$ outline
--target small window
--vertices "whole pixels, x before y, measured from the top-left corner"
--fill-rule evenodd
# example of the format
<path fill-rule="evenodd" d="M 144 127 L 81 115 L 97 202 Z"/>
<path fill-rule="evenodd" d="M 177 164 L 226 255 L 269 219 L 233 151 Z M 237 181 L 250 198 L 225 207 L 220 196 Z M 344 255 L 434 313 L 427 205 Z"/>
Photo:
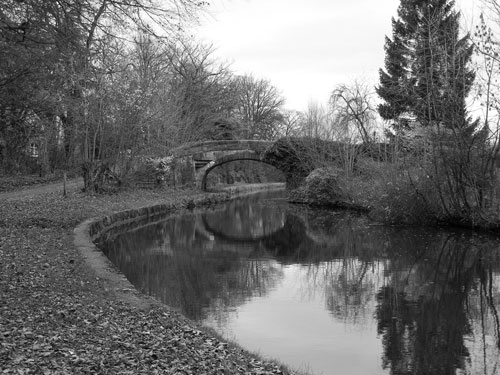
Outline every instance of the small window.
<path fill-rule="evenodd" d="M 30 156 L 36 158 L 39 156 L 39 151 L 37 143 L 33 142 L 31 142 L 30 145 Z"/>

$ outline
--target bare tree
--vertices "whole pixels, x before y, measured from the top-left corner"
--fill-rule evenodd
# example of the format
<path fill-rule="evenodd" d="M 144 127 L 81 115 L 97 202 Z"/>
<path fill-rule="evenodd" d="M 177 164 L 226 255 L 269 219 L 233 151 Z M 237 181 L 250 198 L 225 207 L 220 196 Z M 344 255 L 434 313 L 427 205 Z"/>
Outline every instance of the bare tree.
<path fill-rule="evenodd" d="M 237 97 L 238 99 L 236 113 L 245 128 L 247 138 L 272 139 L 276 138 L 279 132 L 279 127 L 283 121 L 282 108 L 285 101 L 277 89 L 268 81 L 264 79 L 257 79 L 250 75 L 236 77 Z"/>
<path fill-rule="evenodd" d="M 497 81 L 500 74 L 500 50 L 499 46 L 500 4 L 495 0 L 483 0 L 489 11 L 489 19 L 482 13 L 472 38 L 476 53 L 475 66 L 476 77 L 475 86 L 475 100 L 482 110 L 481 123 L 473 145 L 476 164 L 468 174 L 475 177 L 471 180 L 475 192 L 472 196 L 474 201 L 473 205 L 480 207 L 482 211 L 500 210 L 500 205 L 497 187 L 497 162 L 500 150 L 500 86 Z"/>
<path fill-rule="evenodd" d="M 58 118 L 62 128 L 68 160 L 73 164 L 83 163 L 85 188 L 93 191 L 99 184 L 94 183 L 98 175 L 107 168 L 108 161 L 103 160 L 105 143 L 101 137 L 105 129 L 111 122 L 98 114 L 106 113 L 102 94 L 107 90 L 106 85 L 120 66 L 112 66 L 118 59 L 113 58 L 107 51 L 121 41 L 127 42 L 138 29 L 144 33 L 159 38 L 170 36 L 175 38 L 184 22 L 193 19 L 202 3 L 194 0 L 170 0 L 166 1 L 144 0 L 123 1 L 101 0 L 63 2 L 55 0 L 42 1 L 30 0 L 22 1 L 6 0 L 0 6 L 0 32 L 2 48 L 21 55 L 26 50 L 21 68 L 10 70 L 7 75 L 0 74 L 1 89 L 8 92 L 23 75 L 28 82 L 36 77 L 38 83 L 34 92 L 26 85 L 23 95 L 33 98 L 39 96 L 56 98 L 54 106 L 41 106 L 30 104 L 29 112 L 44 118 Z M 120 51 L 126 50 L 129 44 L 125 43 Z"/>
<path fill-rule="evenodd" d="M 236 86 L 233 81 L 233 76 L 227 65 L 217 62 L 213 57 L 213 46 L 182 40 L 168 47 L 166 54 L 169 62 L 169 68 L 171 76 L 169 84 L 169 103 L 170 117 L 171 143 L 175 145 L 198 140 L 218 137 L 217 131 L 227 131 L 227 129 L 218 129 L 216 125 L 229 119 L 237 105 L 236 92 Z"/>
<path fill-rule="evenodd" d="M 281 112 L 283 117 L 278 130 L 278 135 L 282 137 L 296 137 L 302 135 L 304 128 L 305 117 L 303 113 L 299 111 L 293 110 L 285 110 Z"/>
<path fill-rule="evenodd" d="M 330 97 L 330 114 L 335 124 L 339 127 L 341 132 L 345 134 L 350 134 L 352 128 L 356 129 L 359 136 L 364 143 L 368 143 L 374 140 L 372 133 L 374 129 L 376 121 L 376 109 L 373 103 L 373 99 L 374 93 L 368 85 L 356 79 L 351 85 L 341 84 L 334 89 Z"/>
<path fill-rule="evenodd" d="M 168 61 L 165 57 L 165 49 L 162 43 L 147 35 L 140 33 L 134 39 L 134 45 L 128 49 L 124 46 L 112 52 L 120 59 L 114 63 L 115 72 L 108 75 L 107 87 L 110 104 L 106 111 L 106 117 L 109 121 L 108 126 L 112 135 L 108 149 L 112 150 L 109 157 L 112 168 L 122 179 L 126 179 L 134 164 L 140 156 L 148 156 L 163 155 L 167 153 L 168 136 L 166 120 L 169 116 L 166 97 L 169 77 L 167 71 Z"/>
<path fill-rule="evenodd" d="M 304 115 L 303 130 L 303 135 L 308 137 L 323 138 L 328 138 L 327 122 L 328 124 L 327 112 L 324 106 L 314 101 L 310 101 Z"/>

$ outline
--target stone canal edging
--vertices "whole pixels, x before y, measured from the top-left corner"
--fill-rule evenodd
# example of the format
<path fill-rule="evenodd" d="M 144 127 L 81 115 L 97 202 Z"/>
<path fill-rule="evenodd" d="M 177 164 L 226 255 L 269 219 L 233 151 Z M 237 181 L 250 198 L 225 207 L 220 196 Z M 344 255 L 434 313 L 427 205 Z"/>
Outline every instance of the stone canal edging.
<path fill-rule="evenodd" d="M 94 241 L 111 230 L 119 227 L 150 220 L 159 219 L 182 210 L 200 207 L 205 207 L 233 199 L 244 195 L 262 191 L 280 190 L 284 188 L 284 184 L 265 184 L 230 188 L 218 193 L 204 193 L 192 199 L 185 199 L 177 203 L 160 204 L 117 212 L 104 217 L 85 220 L 74 229 L 74 244 L 77 249 L 87 264 L 95 273 L 96 278 L 102 283 L 104 290 L 112 296 L 139 308 L 147 308 L 161 303 L 150 297 L 139 292 L 135 288 L 96 245 Z"/>

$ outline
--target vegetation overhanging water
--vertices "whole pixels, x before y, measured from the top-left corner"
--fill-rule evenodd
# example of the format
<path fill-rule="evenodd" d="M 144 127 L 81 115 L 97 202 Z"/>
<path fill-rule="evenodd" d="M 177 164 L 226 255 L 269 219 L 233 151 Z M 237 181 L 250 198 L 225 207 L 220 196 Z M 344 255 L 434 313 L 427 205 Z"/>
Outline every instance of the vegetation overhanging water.
<path fill-rule="evenodd" d="M 277 193 L 266 193 L 235 200 L 218 208 L 176 216 L 148 226 L 110 236 L 103 246 L 107 255 L 137 288 L 180 310 L 187 316 L 213 328 L 247 348 L 278 359 L 286 364 L 316 373 L 383 374 L 443 374 L 468 373 L 497 374 L 500 370 L 500 259 L 499 238 L 465 231 L 448 231 L 425 228 L 399 228 L 374 225 L 364 217 L 350 213 L 307 208 L 288 205 Z"/>

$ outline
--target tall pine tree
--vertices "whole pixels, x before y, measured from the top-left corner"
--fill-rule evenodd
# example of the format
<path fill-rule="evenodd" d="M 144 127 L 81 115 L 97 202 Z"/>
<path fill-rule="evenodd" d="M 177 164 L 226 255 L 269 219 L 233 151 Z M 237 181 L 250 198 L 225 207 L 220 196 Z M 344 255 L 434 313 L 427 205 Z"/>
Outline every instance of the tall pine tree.
<path fill-rule="evenodd" d="M 411 87 L 414 83 L 411 70 L 414 53 L 412 42 L 415 26 L 415 20 L 413 19 L 415 15 L 413 4 L 416 0 L 402 0 L 398 10 L 398 19 L 392 19 L 393 36 L 392 40 L 386 36 L 385 51 L 386 51 L 385 66 L 385 71 L 380 68 L 380 84 L 376 89 L 378 94 L 383 101 L 378 108 L 379 113 L 384 120 L 394 120 L 394 126 L 406 126 L 405 118 L 401 116 L 411 113 L 412 104 Z"/>
<path fill-rule="evenodd" d="M 397 130 L 408 125 L 407 120 L 414 117 L 422 126 L 444 126 L 448 128 L 463 129 L 471 127 L 467 114 L 465 101 L 475 77 L 474 73 L 469 67 L 473 49 L 468 39 L 468 34 L 460 39 L 459 32 L 460 13 L 454 10 L 454 0 L 402 0 L 398 9 L 398 19 L 392 19 L 393 32 L 392 39 L 386 37 L 386 49 L 385 70 L 380 69 L 380 84 L 376 90 L 383 102 L 377 107 L 382 118 L 393 121 L 393 127 Z"/>

